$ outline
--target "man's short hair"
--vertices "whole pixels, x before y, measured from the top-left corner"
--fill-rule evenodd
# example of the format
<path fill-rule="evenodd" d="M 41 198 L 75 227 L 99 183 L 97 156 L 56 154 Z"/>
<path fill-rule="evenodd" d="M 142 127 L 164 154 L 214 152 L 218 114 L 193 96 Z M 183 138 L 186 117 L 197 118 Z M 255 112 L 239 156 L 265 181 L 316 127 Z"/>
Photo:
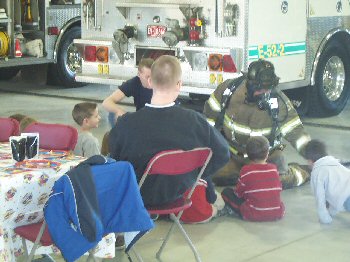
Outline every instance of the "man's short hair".
<path fill-rule="evenodd" d="M 267 138 L 263 136 L 253 136 L 248 139 L 246 147 L 248 158 L 253 161 L 258 160 L 264 160 L 267 156 L 269 152 L 269 142 Z"/>
<path fill-rule="evenodd" d="M 162 88 L 166 88 L 171 87 L 177 84 L 181 79 L 182 73 L 180 64 L 177 58 L 173 56 L 167 55 L 163 55 L 158 58 L 153 64 L 151 70 L 151 76 L 152 84 L 157 87 Z"/>
<path fill-rule="evenodd" d="M 314 162 L 315 162 L 321 158 L 326 156 L 328 155 L 325 144 L 322 141 L 314 139 L 308 142 L 305 147 L 305 158 Z"/>
<path fill-rule="evenodd" d="M 19 128 L 20 132 L 22 132 L 30 125 L 34 123 L 39 122 L 37 120 L 31 117 L 27 117 L 29 116 L 25 117 L 19 122 Z"/>
<path fill-rule="evenodd" d="M 14 114 L 9 116 L 9 118 L 11 118 L 17 120 L 19 122 L 20 122 L 25 118 L 28 116 L 21 114 L 17 113 L 19 114 Z"/>
<path fill-rule="evenodd" d="M 139 71 L 143 69 L 144 68 L 152 69 L 151 68 L 154 62 L 154 59 L 150 58 L 142 58 L 139 63 L 138 65 L 138 69 Z"/>
<path fill-rule="evenodd" d="M 90 118 L 93 114 L 97 107 L 97 105 L 96 103 L 88 102 L 83 102 L 75 105 L 72 111 L 72 116 L 76 123 L 81 126 L 83 124 L 83 120 L 86 118 Z"/>

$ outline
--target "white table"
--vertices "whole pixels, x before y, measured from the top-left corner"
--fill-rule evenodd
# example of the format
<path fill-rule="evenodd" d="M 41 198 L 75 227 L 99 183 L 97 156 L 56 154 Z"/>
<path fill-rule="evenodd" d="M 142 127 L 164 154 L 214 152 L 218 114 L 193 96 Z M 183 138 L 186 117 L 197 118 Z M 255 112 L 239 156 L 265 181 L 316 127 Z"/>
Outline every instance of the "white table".
<path fill-rule="evenodd" d="M 37 222 L 43 219 L 43 207 L 48 198 L 55 181 L 73 167 L 80 163 L 84 158 L 76 156 L 60 151 L 55 152 L 42 150 L 39 155 L 39 160 L 44 158 L 49 160 L 56 165 L 32 168 L 24 167 L 16 167 L 16 162 L 11 159 L 11 151 L 9 143 L 0 143 L 0 262 L 16 261 L 16 257 L 22 255 L 24 251 L 20 237 L 14 233 L 13 229 L 19 226 Z M 100 242 L 96 249 L 95 257 L 111 258 L 115 256 L 115 238 L 114 234 L 110 234 L 103 238 Z M 49 247 L 39 247 L 37 254 L 59 253 L 59 250 L 54 246 Z"/>

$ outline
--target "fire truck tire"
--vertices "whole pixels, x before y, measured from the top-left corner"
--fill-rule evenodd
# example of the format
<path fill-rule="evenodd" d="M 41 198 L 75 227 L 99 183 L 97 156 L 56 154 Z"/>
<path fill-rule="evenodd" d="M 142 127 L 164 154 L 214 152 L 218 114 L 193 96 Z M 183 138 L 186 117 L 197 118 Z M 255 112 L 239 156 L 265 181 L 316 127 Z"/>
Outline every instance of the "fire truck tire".
<path fill-rule="evenodd" d="M 79 87 L 85 85 L 84 83 L 76 82 L 75 79 L 75 72 L 78 66 L 81 66 L 80 56 L 75 48 L 74 49 L 73 40 L 81 38 L 81 31 L 80 27 L 73 27 L 66 32 L 65 32 L 63 36 L 59 45 L 57 56 L 57 63 L 52 65 L 49 72 L 50 76 L 54 82 L 58 82 L 57 81 L 65 87 Z"/>
<path fill-rule="evenodd" d="M 209 99 L 210 96 L 209 95 L 201 94 L 189 93 L 189 96 L 192 100 L 197 101 L 204 101 L 204 102 Z"/>
<path fill-rule="evenodd" d="M 9 68 L 0 68 L 0 80 L 9 80 L 16 76 L 20 69 L 19 67 L 11 67 Z"/>
<path fill-rule="evenodd" d="M 309 103 L 308 100 L 308 96 L 304 94 L 309 90 L 309 86 L 305 86 L 307 87 L 302 87 L 293 89 L 283 90 L 283 91 L 291 101 L 299 116 L 303 116 L 307 115 Z"/>
<path fill-rule="evenodd" d="M 350 88 L 350 56 L 345 47 L 336 40 L 331 40 L 327 45 L 322 53 L 316 70 L 315 81 L 315 85 L 310 87 L 308 98 L 309 98 L 308 115 L 311 116 L 324 117 L 337 115 L 342 111 L 346 104 L 349 96 Z"/>

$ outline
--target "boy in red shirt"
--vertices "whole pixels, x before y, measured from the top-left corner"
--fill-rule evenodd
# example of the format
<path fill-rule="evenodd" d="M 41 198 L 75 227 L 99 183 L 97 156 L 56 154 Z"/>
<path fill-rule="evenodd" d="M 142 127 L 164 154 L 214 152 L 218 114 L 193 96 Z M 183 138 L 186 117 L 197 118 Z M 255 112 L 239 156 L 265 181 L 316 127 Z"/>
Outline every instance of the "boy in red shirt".
<path fill-rule="evenodd" d="M 285 208 L 281 200 L 280 194 L 282 190 L 282 186 L 280 180 L 277 168 L 274 164 L 266 162 L 269 150 L 269 143 L 266 137 L 259 136 L 249 138 L 247 145 L 247 153 L 251 163 L 242 167 L 236 188 L 225 188 L 222 192 L 222 196 L 228 208 L 231 209 L 242 217 L 242 219 L 252 221 L 272 221 L 280 219 L 283 217 Z"/>

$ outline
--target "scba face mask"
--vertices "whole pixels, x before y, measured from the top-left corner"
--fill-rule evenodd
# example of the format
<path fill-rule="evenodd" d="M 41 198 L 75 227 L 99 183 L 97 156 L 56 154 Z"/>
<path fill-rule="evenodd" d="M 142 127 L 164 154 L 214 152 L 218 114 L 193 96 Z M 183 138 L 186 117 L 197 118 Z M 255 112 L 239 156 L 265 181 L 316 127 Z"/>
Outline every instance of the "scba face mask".
<path fill-rule="evenodd" d="M 262 110 L 266 110 L 270 109 L 270 96 L 271 96 L 270 92 L 267 92 L 256 96 L 256 103 L 259 109 Z"/>
<path fill-rule="evenodd" d="M 268 109 L 268 105 L 270 97 L 270 91 L 265 92 L 258 95 L 254 95 L 255 92 L 259 90 L 261 90 L 260 86 L 252 81 L 248 81 L 247 86 L 247 94 L 246 101 L 250 103 L 256 103 L 259 108 L 259 109 L 264 110 Z"/>
<path fill-rule="evenodd" d="M 271 90 L 277 86 L 279 82 L 279 78 L 275 74 L 274 67 L 272 63 L 262 59 L 257 60 L 259 61 L 253 61 L 249 66 L 247 76 L 248 80 L 247 85 L 247 96 L 246 98 L 247 102 L 255 102 L 260 110 L 265 110 L 270 108 L 269 103 Z M 256 95 L 253 94 L 260 90 L 266 90 L 266 92 Z"/>

